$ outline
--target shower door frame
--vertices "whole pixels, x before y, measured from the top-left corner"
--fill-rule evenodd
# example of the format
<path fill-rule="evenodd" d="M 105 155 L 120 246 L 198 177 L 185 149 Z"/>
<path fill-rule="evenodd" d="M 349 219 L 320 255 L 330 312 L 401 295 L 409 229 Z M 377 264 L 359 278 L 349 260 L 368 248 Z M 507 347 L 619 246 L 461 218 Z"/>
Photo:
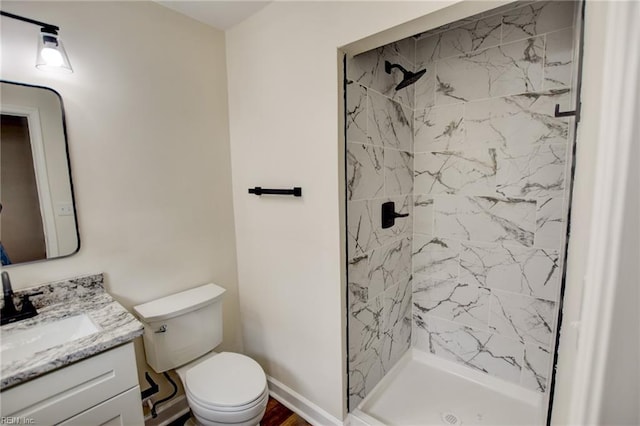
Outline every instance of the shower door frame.
<path fill-rule="evenodd" d="M 551 426 L 557 375 L 558 357 L 560 342 L 560 333 L 563 323 L 564 301 L 567 283 L 567 264 L 571 224 L 574 184 L 575 179 L 577 144 L 578 131 L 580 120 L 583 63 L 584 51 L 584 35 L 586 0 L 576 0 L 577 11 L 574 23 L 576 27 L 575 33 L 576 47 L 574 51 L 574 61 L 577 65 L 577 69 L 573 73 L 573 83 L 571 87 L 575 87 L 574 121 L 571 145 L 571 163 L 569 177 L 569 189 L 568 194 L 564 246 L 562 278 L 560 284 L 560 295 L 558 301 L 558 314 L 555 329 L 555 341 L 553 345 L 554 350 L 549 387 L 546 415 L 546 425 Z"/>

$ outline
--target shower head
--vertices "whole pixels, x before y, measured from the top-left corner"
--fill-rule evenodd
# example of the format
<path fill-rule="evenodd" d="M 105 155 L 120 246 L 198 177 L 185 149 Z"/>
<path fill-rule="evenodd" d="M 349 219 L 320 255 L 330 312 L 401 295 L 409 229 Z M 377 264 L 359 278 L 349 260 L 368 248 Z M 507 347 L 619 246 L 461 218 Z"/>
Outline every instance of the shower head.
<path fill-rule="evenodd" d="M 385 69 L 386 73 L 391 74 L 391 70 L 394 68 L 398 68 L 403 74 L 403 80 L 397 85 L 395 89 L 396 91 L 404 88 L 414 83 L 422 77 L 426 73 L 426 69 L 421 70 L 415 73 L 407 70 L 399 64 L 392 64 L 388 61 L 385 61 Z"/>

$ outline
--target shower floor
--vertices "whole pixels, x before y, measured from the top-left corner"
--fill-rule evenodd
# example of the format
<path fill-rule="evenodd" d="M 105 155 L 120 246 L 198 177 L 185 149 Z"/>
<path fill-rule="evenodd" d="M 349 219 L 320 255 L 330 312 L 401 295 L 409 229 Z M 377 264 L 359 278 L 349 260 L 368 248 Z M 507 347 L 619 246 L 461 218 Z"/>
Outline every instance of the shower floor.
<path fill-rule="evenodd" d="M 364 425 L 377 426 L 381 425 L 394 426 L 448 425 L 456 424 L 467 425 L 543 425 L 542 414 L 542 395 L 460 365 L 411 348 L 403 357 L 362 402 L 353 413 L 350 424 L 354 426 Z"/>

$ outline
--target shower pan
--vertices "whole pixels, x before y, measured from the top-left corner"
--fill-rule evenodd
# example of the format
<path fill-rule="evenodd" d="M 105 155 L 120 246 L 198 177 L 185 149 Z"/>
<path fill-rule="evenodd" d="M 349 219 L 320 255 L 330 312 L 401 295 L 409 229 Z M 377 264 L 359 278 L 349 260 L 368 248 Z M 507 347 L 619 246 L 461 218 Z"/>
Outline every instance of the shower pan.
<path fill-rule="evenodd" d="M 345 59 L 345 140 L 346 176 L 348 411 L 365 424 L 406 425 L 463 424 L 544 425 L 549 419 L 566 247 L 566 231 L 569 216 L 574 139 L 579 91 L 580 33 L 583 3 L 575 1 L 515 2 Z"/>

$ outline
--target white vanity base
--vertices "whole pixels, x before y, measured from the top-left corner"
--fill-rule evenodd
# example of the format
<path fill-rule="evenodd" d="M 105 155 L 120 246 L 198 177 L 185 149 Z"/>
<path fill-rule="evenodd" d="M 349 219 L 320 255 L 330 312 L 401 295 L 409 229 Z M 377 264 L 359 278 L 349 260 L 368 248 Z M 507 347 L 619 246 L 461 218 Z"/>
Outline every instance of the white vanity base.
<path fill-rule="evenodd" d="M 144 425 L 133 343 L 125 344 L 5 390 L 0 395 L 2 400 L 1 417 L 13 417 L 22 421 L 18 424 L 60 424 L 67 425 L 110 424 Z"/>

